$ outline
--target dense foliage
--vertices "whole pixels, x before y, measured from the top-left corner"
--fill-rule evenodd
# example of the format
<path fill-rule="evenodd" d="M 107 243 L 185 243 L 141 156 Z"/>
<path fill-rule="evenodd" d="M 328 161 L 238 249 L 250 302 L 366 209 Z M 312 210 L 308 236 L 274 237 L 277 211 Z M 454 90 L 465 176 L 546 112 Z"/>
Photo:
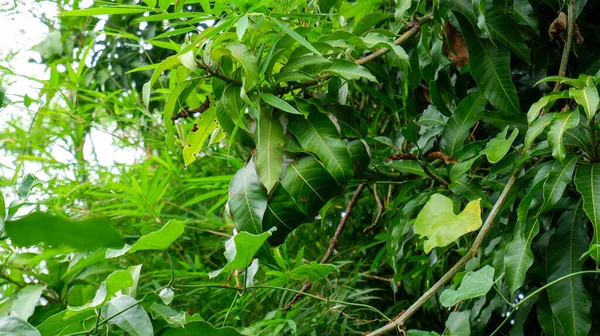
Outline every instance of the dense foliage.
<path fill-rule="evenodd" d="M 0 331 L 12 335 L 312 335 L 379 334 L 438 335 L 599 335 L 600 324 L 600 142 L 599 105 L 600 35 L 595 24 L 600 5 L 582 0 L 413 0 L 263 0 L 160 0 L 97 2 L 87 9 L 69 0 L 56 2 L 60 17 L 46 19 L 52 30 L 35 49 L 49 70 L 49 79 L 30 78 L 43 86 L 38 97 L 10 97 L 0 88 L 0 106 L 30 107 L 30 124 L 15 118 L 0 128 L 0 221 L 3 225 L 0 246 Z M 20 75 L 13 68 L 1 66 L 2 79 Z"/>

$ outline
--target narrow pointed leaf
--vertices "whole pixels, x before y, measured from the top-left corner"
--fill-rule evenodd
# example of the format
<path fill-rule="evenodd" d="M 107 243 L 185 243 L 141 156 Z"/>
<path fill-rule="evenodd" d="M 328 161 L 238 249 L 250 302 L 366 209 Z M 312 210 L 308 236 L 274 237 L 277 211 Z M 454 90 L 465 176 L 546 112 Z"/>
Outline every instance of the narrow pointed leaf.
<path fill-rule="evenodd" d="M 458 149 L 462 148 L 471 128 L 480 120 L 484 112 L 484 109 L 487 103 L 486 99 L 480 91 L 476 91 L 463 99 L 446 124 L 442 134 L 441 146 L 444 153 L 450 157 L 454 157 Z"/>
<path fill-rule="evenodd" d="M 526 62 L 530 63 L 529 49 L 520 31 L 513 23 L 510 17 L 496 4 L 492 1 L 486 1 L 485 20 L 486 25 L 491 37 L 499 41 L 510 49 L 520 58 Z"/>
<path fill-rule="evenodd" d="M 542 207 L 542 211 L 548 210 L 560 200 L 567 186 L 571 181 L 575 170 L 575 166 L 579 157 L 572 155 L 568 155 L 562 162 L 557 160 L 554 163 L 551 169 L 548 177 L 544 184 L 543 189 L 544 202 Z"/>
<path fill-rule="evenodd" d="M 183 156 L 185 165 L 188 166 L 196 160 L 196 154 L 205 147 L 206 141 L 212 133 L 219 125 L 216 116 L 216 108 L 211 107 L 200 115 L 195 121 L 192 129 L 186 139 L 186 144 L 183 150 Z"/>
<path fill-rule="evenodd" d="M 309 223 L 314 221 L 314 216 L 311 218 L 301 210 L 287 190 L 280 184 L 279 184 L 270 198 L 263 219 L 262 227 L 267 228 L 276 227 L 277 229 L 268 241 L 271 246 L 277 246 L 283 243 L 288 235 L 299 226 L 305 223 Z M 332 187 L 338 187 L 331 178 Z"/>
<path fill-rule="evenodd" d="M 569 113 L 554 113 L 554 117 L 550 125 L 550 129 L 548 133 L 548 141 L 552 149 L 552 154 L 555 159 L 562 161 L 567 154 L 563 141 L 564 133 L 565 135 L 566 130 L 577 127 L 579 123 L 579 111 L 574 111 Z"/>
<path fill-rule="evenodd" d="M 532 145 L 535 140 L 551 123 L 554 117 L 553 114 L 545 114 L 545 115 L 535 120 L 528 129 L 525 137 L 524 144 L 524 148 L 527 149 Z"/>
<path fill-rule="evenodd" d="M 268 231 L 260 234 L 251 234 L 247 232 L 241 232 L 236 234 L 228 240 L 226 241 L 225 246 L 226 249 L 224 253 L 228 263 L 221 269 L 209 273 L 209 277 L 213 278 L 224 272 L 228 272 L 238 269 L 244 269 L 248 267 L 255 255 L 263 245 L 271 234 L 272 232 Z"/>
<path fill-rule="evenodd" d="M 539 225 L 537 220 L 530 220 L 525 226 L 519 222 L 515 229 L 514 238 L 506 245 L 504 257 L 504 261 L 506 277 L 511 293 L 515 293 L 525 282 L 527 272 L 533 263 L 534 259 L 534 256 L 530 246 L 533 239 L 539 232 Z"/>
<path fill-rule="evenodd" d="M 293 114 L 302 114 L 302 113 L 285 101 L 271 94 L 265 93 L 262 97 L 265 102 L 270 105 L 280 110 Z"/>
<path fill-rule="evenodd" d="M 569 89 L 569 95 L 576 100 L 577 103 L 582 106 L 586 114 L 588 122 L 589 123 L 592 121 L 596 114 L 600 102 L 600 98 L 597 90 L 595 85 L 593 84 L 582 89 Z"/>
<path fill-rule="evenodd" d="M 527 120 L 530 125 L 531 123 L 537 119 L 541 111 L 549 105 L 559 99 L 565 99 L 570 97 L 568 91 L 561 91 L 559 92 L 555 92 L 544 96 L 538 101 L 530 106 L 530 108 L 527 113 Z"/>
<path fill-rule="evenodd" d="M 284 141 L 283 136 L 283 129 L 279 120 L 275 118 L 270 118 L 265 115 L 261 115 L 258 121 L 257 134 L 256 165 L 257 170 L 260 180 L 267 190 L 267 192 L 270 192 L 279 179 L 282 170 Z"/>
<path fill-rule="evenodd" d="M 330 73 L 336 76 L 342 77 L 344 79 L 349 80 L 353 80 L 361 78 L 365 78 L 373 82 L 377 82 L 377 79 L 371 74 L 369 70 L 362 66 L 350 61 L 339 59 L 333 59 L 330 63 L 326 63 L 314 66 L 311 70 L 318 72 Z"/>
<path fill-rule="evenodd" d="M 259 75 L 258 68 L 258 61 L 257 59 L 244 44 L 238 43 L 226 43 L 223 48 L 219 48 L 212 51 L 211 56 L 215 62 L 219 62 L 220 58 L 224 56 L 230 56 L 240 63 L 244 69 L 245 73 L 243 80 L 243 89 L 240 95 L 245 96 L 258 82 Z"/>
<path fill-rule="evenodd" d="M 284 23 L 278 19 L 274 17 L 270 17 L 271 21 L 281 28 L 284 32 L 316 55 L 321 56 L 321 53 L 311 44 L 303 37 L 296 32 L 290 28 Z"/>
<path fill-rule="evenodd" d="M 127 244 L 121 249 L 108 249 L 106 252 L 106 258 L 112 258 L 142 250 L 165 250 L 178 238 L 183 234 L 186 222 L 177 220 L 171 220 L 163 226 L 163 227 L 156 231 L 151 232 L 141 237 L 132 245 Z"/>
<path fill-rule="evenodd" d="M 485 295 L 491 288 L 494 282 L 494 268 L 488 265 L 476 271 L 469 272 L 464 276 L 458 289 L 447 289 L 440 295 L 440 303 L 445 307 L 451 307 L 462 301 Z"/>
<path fill-rule="evenodd" d="M 246 231 L 255 234 L 263 233 L 262 222 L 263 217 L 267 204 L 266 193 L 260 184 L 256 171 L 254 162 L 252 159 L 248 164 L 240 169 L 233 178 L 229 186 L 229 199 L 228 204 L 230 212 L 237 229 L 239 232 Z"/>
<path fill-rule="evenodd" d="M 592 246 L 595 244 L 600 244 L 600 164 L 591 164 L 581 165 L 577 168 L 575 179 L 575 183 L 577 190 L 583 197 L 583 207 L 594 228 L 594 234 L 592 240 Z M 594 249 L 591 254 L 592 258 L 596 261 L 596 265 L 600 265 L 600 249 Z"/>

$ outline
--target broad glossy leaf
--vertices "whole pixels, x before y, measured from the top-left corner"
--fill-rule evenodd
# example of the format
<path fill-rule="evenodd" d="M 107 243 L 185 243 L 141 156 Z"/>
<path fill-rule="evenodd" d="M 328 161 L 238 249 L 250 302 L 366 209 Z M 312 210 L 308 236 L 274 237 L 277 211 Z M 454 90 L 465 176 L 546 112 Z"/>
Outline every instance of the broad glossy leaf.
<path fill-rule="evenodd" d="M 600 244 L 600 164 L 591 164 L 580 165 L 577 169 L 575 179 L 575 183 L 577 190 L 583 197 L 583 207 L 594 228 L 594 234 L 592 240 L 592 244 Z M 600 265 L 600 249 L 595 249 L 591 254 L 597 265 Z"/>
<path fill-rule="evenodd" d="M 271 21 L 281 28 L 284 32 L 316 55 L 321 56 L 321 53 L 311 44 L 303 37 L 296 32 L 290 28 L 284 23 L 278 19 L 274 17 L 270 17 Z"/>
<path fill-rule="evenodd" d="M 399 58 L 408 62 L 408 56 L 402 47 L 393 43 L 394 42 L 390 38 L 378 33 L 369 33 L 360 39 L 364 42 L 366 47 L 370 49 L 378 47 L 384 47 L 389 49 L 393 51 Z"/>
<path fill-rule="evenodd" d="M 454 157 L 456 154 L 457 150 L 463 147 L 465 141 L 469 134 L 470 130 L 482 117 L 487 101 L 480 91 L 476 91 L 463 99 L 446 124 L 443 131 L 441 143 L 442 149 L 447 156 Z"/>
<path fill-rule="evenodd" d="M 283 129 L 280 122 L 277 118 L 270 118 L 265 115 L 261 115 L 258 121 L 257 133 L 256 163 L 256 167 L 260 180 L 267 190 L 267 193 L 271 191 L 279 179 L 282 170 L 284 141 L 283 136 Z"/>
<path fill-rule="evenodd" d="M 238 20 L 237 25 L 237 36 L 239 41 L 241 41 L 245 33 L 248 26 L 248 17 L 249 16 L 245 15 Z"/>
<path fill-rule="evenodd" d="M 566 130 L 563 139 L 563 144 L 566 146 L 573 146 L 581 148 L 588 152 L 590 152 L 594 145 L 594 142 L 592 132 L 586 127 L 582 127 L 580 119 L 580 125 L 574 128 Z"/>
<path fill-rule="evenodd" d="M 584 261 L 579 257 L 586 252 L 589 244 L 585 222 L 582 217 L 583 214 L 579 206 L 575 211 L 570 211 L 563 214 L 558 221 L 558 229 L 550 239 L 547 250 L 547 269 L 548 283 L 563 276 L 582 270 Z M 560 322 L 564 335 L 583 336 L 588 335 L 592 322 L 590 311 L 592 303 L 592 298 L 582 282 L 583 276 L 577 275 L 563 280 L 548 288 L 548 294 L 551 308 L 553 313 Z"/>
<path fill-rule="evenodd" d="M 314 261 L 309 264 L 304 264 L 291 270 L 289 273 L 290 278 L 297 280 L 307 280 L 316 283 L 314 282 L 325 280 L 329 274 L 334 273 L 339 273 L 336 267 L 330 264 L 320 264 Z"/>
<path fill-rule="evenodd" d="M 0 335 L 5 336 L 41 336 L 40 332 L 33 326 L 25 321 L 15 316 L 5 316 L 0 318 Z"/>
<path fill-rule="evenodd" d="M 511 10 L 514 18 L 517 23 L 523 25 L 527 25 L 533 29 L 538 35 L 538 25 L 539 25 L 537 16 L 528 0 L 514 0 Z"/>
<path fill-rule="evenodd" d="M 572 155 L 568 155 L 562 162 L 557 160 L 554 163 L 544 184 L 543 189 L 544 203 L 542 207 L 542 212 L 551 208 L 561 199 L 567 186 L 571 181 L 575 170 L 575 166 L 579 157 Z"/>
<path fill-rule="evenodd" d="M 41 296 L 43 291 L 47 287 L 44 285 L 28 285 L 19 290 L 18 295 L 15 301 L 14 301 L 10 310 L 10 314 L 19 318 L 26 321 L 33 315 L 35 309 Z"/>
<path fill-rule="evenodd" d="M 455 13 L 462 29 L 463 36 L 467 44 L 469 55 L 470 72 L 480 88 L 483 94 L 490 102 L 495 107 L 509 115 L 519 115 L 521 112 L 515 86 L 512 81 L 510 66 L 510 54 L 509 50 L 499 45 L 494 46 L 490 41 L 480 39 L 475 33 L 471 25 L 461 13 Z"/>
<path fill-rule="evenodd" d="M 262 97 L 265 102 L 270 105 L 282 111 L 294 114 L 302 114 L 301 112 L 285 101 L 271 94 L 265 93 Z"/>
<path fill-rule="evenodd" d="M 160 229 L 142 236 L 132 245 L 125 244 L 125 246 L 121 249 L 108 249 L 106 252 L 106 258 L 112 258 L 121 256 L 126 254 L 130 254 L 142 250 L 165 250 L 184 232 L 185 222 L 178 220 L 170 220 Z"/>
<path fill-rule="evenodd" d="M 123 241 L 120 235 L 106 220 L 98 219 L 73 220 L 66 218 L 40 212 L 35 212 L 16 220 L 6 221 L 4 226 L 7 234 L 11 239 L 13 245 L 27 247 L 43 243 L 52 246 L 58 246 L 65 245 L 80 250 L 92 250 L 97 248 L 122 246 Z"/>
<path fill-rule="evenodd" d="M 333 75 L 341 77 L 347 80 L 353 80 L 363 78 L 373 82 L 377 82 L 377 79 L 371 74 L 369 70 L 362 66 L 346 60 L 340 59 L 333 59 L 330 63 L 326 63 L 313 66 L 310 70 L 317 72 L 331 73 Z"/>
<path fill-rule="evenodd" d="M 341 187 L 337 184 L 335 180 L 313 156 L 307 156 L 300 159 L 295 163 L 291 163 L 287 168 L 283 178 L 281 184 L 293 198 L 299 208 L 311 218 L 316 215 L 321 208 L 334 196 L 341 192 Z"/>
<path fill-rule="evenodd" d="M 356 139 L 348 141 L 347 146 L 349 152 L 353 163 L 353 171 L 355 176 L 360 175 L 368 166 L 370 162 L 370 157 L 368 147 L 364 140 L 360 139 Z"/>
<path fill-rule="evenodd" d="M 440 302 L 444 307 L 451 307 L 462 301 L 485 295 L 491 288 L 494 282 L 494 268 L 488 265 L 476 271 L 473 271 L 466 273 L 462 280 L 458 289 L 447 289 L 441 293 Z"/>
<path fill-rule="evenodd" d="M 492 204 L 487 200 L 486 195 L 481 186 L 477 181 L 471 179 L 466 175 L 462 175 L 454 180 L 447 186 L 454 194 L 463 196 L 470 201 L 474 201 L 480 199 L 483 207 L 491 208 Z"/>
<path fill-rule="evenodd" d="M 158 64 L 153 73 L 149 82 L 149 89 L 151 89 L 154 85 L 160 76 L 163 72 L 176 66 L 181 64 L 179 58 L 175 55 L 166 58 Z"/>
<path fill-rule="evenodd" d="M 586 114 L 588 122 L 589 123 L 594 119 L 600 103 L 600 98 L 596 86 L 593 84 L 581 89 L 575 89 L 573 88 L 569 90 L 570 97 L 575 99 L 578 104 L 582 106 Z"/>
<path fill-rule="evenodd" d="M 545 115 L 535 120 L 528 129 L 525 137 L 524 144 L 524 148 L 528 149 L 533 143 L 538 136 L 543 133 L 543 132 L 551 123 L 554 117 L 553 114 L 545 114 Z"/>
<path fill-rule="evenodd" d="M 287 190 L 280 184 L 276 186 L 274 192 L 268 201 L 267 208 L 264 214 L 262 225 L 265 228 L 277 227 L 277 229 L 268 241 L 271 246 L 278 246 L 284 242 L 288 234 L 302 224 L 309 223 L 314 221 L 314 217 L 310 217 L 301 210 Z M 335 188 L 339 188 L 331 177 L 330 186 Z"/>
<path fill-rule="evenodd" d="M 515 228 L 515 232 L 512 240 L 506 244 L 504 256 L 504 261 L 506 277 L 511 293 L 515 293 L 524 283 L 526 278 L 526 273 L 533 263 L 534 259 L 534 256 L 530 246 L 533 239 L 539 232 L 539 224 L 536 218 L 529 221 L 525 226 L 519 221 Z"/>
<path fill-rule="evenodd" d="M 153 327 L 149 317 L 143 307 L 140 304 L 130 307 L 136 303 L 136 300 L 130 296 L 126 295 L 119 295 L 108 302 L 101 310 L 101 314 L 104 319 L 107 319 L 113 317 L 108 323 L 116 326 L 133 336 L 150 336 L 154 335 Z"/>
<path fill-rule="evenodd" d="M 552 149 L 552 154 L 555 159 L 562 161 L 566 157 L 567 153 L 563 143 L 563 138 L 566 130 L 577 127 L 579 123 L 579 111 L 574 111 L 569 113 L 554 113 L 554 117 L 550 125 L 550 129 L 548 133 L 548 141 Z"/>
<path fill-rule="evenodd" d="M 429 253 L 433 248 L 447 246 L 465 234 L 479 229 L 482 224 L 481 217 L 480 200 L 473 201 L 469 202 L 462 212 L 457 215 L 454 212 L 454 206 L 451 199 L 440 194 L 434 194 L 425 205 L 417 217 L 414 226 L 414 232 L 428 239 L 424 243 L 425 252 Z"/>
<path fill-rule="evenodd" d="M 246 96 L 247 93 L 251 91 L 258 82 L 259 75 L 258 68 L 258 61 L 257 59 L 244 44 L 238 43 L 226 43 L 223 48 L 219 48 L 212 51 L 211 56 L 216 63 L 224 56 L 230 56 L 240 63 L 244 69 L 245 75 L 243 78 L 243 89 L 241 92 L 241 96 Z"/>
<path fill-rule="evenodd" d="M 162 330 L 160 336 L 196 336 L 200 335 L 221 336 L 242 336 L 242 334 L 237 331 L 233 328 L 229 327 L 218 328 L 213 326 L 207 322 L 203 321 L 196 321 L 187 323 L 183 326 L 178 328 L 167 328 Z"/>
<path fill-rule="evenodd" d="M 535 103 L 531 105 L 527 113 L 527 120 L 530 125 L 537 119 L 541 111 L 549 104 L 554 102 L 559 99 L 565 99 L 570 97 L 568 91 L 559 91 L 561 92 L 556 92 L 545 95 L 539 100 Z"/>
<path fill-rule="evenodd" d="M 96 309 L 100 307 L 119 291 L 123 290 L 134 285 L 134 281 L 131 274 L 128 270 L 119 270 L 110 274 L 105 281 L 102 282 L 93 299 L 83 306 L 72 307 L 68 307 L 65 317 L 68 318 L 77 314 Z"/>
<path fill-rule="evenodd" d="M 353 163 L 345 143 L 339 137 L 339 132 L 331 120 L 326 115 L 319 113 L 312 113 L 306 118 L 299 116 L 290 116 L 288 126 L 288 130 L 295 135 L 303 149 L 315 154 L 322 161 L 324 166 L 327 170 L 336 180 L 341 185 L 345 183 L 352 178 L 353 173 L 352 171 Z"/>
<path fill-rule="evenodd" d="M 539 293 L 539 298 L 536 304 L 536 309 L 538 321 L 543 330 L 545 335 L 550 336 L 563 336 L 562 329 L 559 321 L 552 311 L 550 305 L 548 296 L 546 292 Z"/>
<path fill-rule="evenodd" d="M 91 16 L 106 15 L 129 14 L 137 14 L 141 13 L 148 12 L 148 8 L 140 6 L 108 6 L 104 7 L 98 7 L 60 12 L 59 16 Z"/>
<path fill-rule="evenodd" d="M 321 65 L 331 63 L 331 61 L 321 56 L 317 55 L 304 55 L 299 57 L 293 58 L 288 61 L 284 67 L 282 71 L 288 72 L 292 72 L 295 70 L 299 70 L 307 66 Z"/>
<path fill-rule="evenodd" d="M 85 321 L 91 317 L 96 315 L 94 311 L 89 311 L 66 318 L 66 309 L 49 317 L 42 323 L 36 326 L 42 336 L 51 336 L 59 334 L 62 335 L 69 333 L 78 332 L 87 330 L 84 325 Z"/>
<path fill-rule="evenodd" d="M 509 127 L 508 126 L 494 138 L 488 141 L 485 148 L 481 153 L 481 155 L 486 155 L 490 163 L 496 163 L 502 159 L 506 155 L 510 149 L 519 132 L 516 128 L 512 131 L 511 135 L 507 138 L 505 137 L 507 136 Z"/>
<path fill-rule="evenodd" d="M 246 231 L 251 233 L 258 234 L 263 232 L 262 221 L 267 205 L 266 191 L 261 186 L 256 171 L 254 161 L 250 159 L 250 162 L 240 169 L 238 171 L 230 182 L 228 207 L 236 227 L 239 232 Z"/>
<path fill-rule="evenodd" d="M 492 1 L 485 1 L 486 5 L 485 14 L 485 23 L 489 32 L 491 37 L 499 41 L 503 44 L 508 47 L 519 57 L 526 62 L 530 64 L 529 48 L 526 44 L 518 28 L 513 24 L 511 19 L 503 10 L 503 9 Z"/>
<path fill-rule="evenodd" d="M 449 315 L 447 320 L 445 324 L 451 335 L 456 336 L 471 336 L 470 323 L 470 311 L 464 311 L 462 312 L 451 312 Z"/>
<path fill-rule="evenodd" d="M 205 111 L 195 120 L 194 125 L 187 137 L 185 142 L 185 146 L 183 150 L 184 166 L 188 166 L 196 160 L 196 155 L 205 147 L 206 141 L 215 129 L 219 126 L 216 114 L 216 107 L 211 107 Z"/>
<path fill-rule="evenodd" d="M 221 273 L 239 269 L 244 269 L 248 267 L 255 255 L 263 245 L 271 234 L 271 231 L 267 231 L 257 235 L 248 233 L 243 231 L 244 232 L 235 233 L 233 237 L 226 241 L 224 255 L 227 260 L 227 264 L 221 269 L 209 273 L 209 277 L 213 278 L 217 276 Z"/>

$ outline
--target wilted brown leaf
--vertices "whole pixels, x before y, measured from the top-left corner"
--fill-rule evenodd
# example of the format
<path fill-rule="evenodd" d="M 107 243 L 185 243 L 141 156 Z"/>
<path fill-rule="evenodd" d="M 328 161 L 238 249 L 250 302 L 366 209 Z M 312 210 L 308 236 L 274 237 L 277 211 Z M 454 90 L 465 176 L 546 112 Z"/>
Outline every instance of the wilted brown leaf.
<path fill-rule="evenodd" d="M 461 67 L 467 64 L 469 60 L 469 56 L 467 46 L 463 37 L 461 33 L 456 30 L 447 20 L 444 24 L 444 28 L 447 39 L 444 48 L 446 54 L 453 64 L 458 67 Z"/>

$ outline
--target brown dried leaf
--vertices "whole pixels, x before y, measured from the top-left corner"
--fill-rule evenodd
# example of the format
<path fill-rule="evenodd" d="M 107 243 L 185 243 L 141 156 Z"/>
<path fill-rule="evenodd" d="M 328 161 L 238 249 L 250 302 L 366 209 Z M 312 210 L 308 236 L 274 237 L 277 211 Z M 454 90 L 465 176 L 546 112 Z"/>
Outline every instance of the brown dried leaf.
<path fill-rule="evenodd" d="M 566 41 L 566 37 L 568 29 L 568 16 L 564 12 L 560 12 L 558 16 L 551 24 L 548 31 L 550 42 L 556 38 L 560 38 L 564 42 Z M 581 36 L 578 25 L 576 23 L 573 28 L 573 37 L 578 44 L 582 44 L 584 42 L 584 38 Z"/>
<path fill-rule="evenodd" d="M 444 48 L 447 56 L 456 67 L 461 67 L 467 64 L 469 60 L 469 56 L 467 46 L 462 34 L 455 29 L 447 20 L 444 24 L 444 28 L 447 39 Z"/>

